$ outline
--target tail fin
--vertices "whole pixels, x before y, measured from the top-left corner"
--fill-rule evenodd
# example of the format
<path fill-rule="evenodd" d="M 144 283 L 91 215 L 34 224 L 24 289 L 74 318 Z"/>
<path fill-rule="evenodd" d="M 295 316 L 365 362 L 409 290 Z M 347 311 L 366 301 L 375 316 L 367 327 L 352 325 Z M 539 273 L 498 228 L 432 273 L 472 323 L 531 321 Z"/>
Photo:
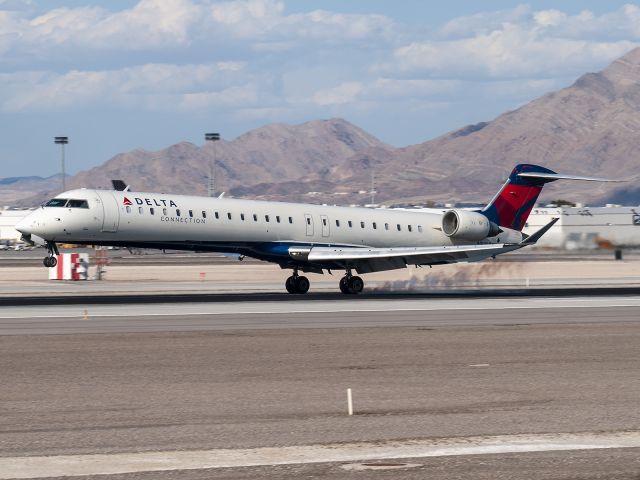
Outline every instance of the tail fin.
<path fill-rule="evenodd" d="M 613 180 L 557 174 L 551 170 L 540 166 L 529 164 L 519 164 L 514 168 L 505 184 L 492 200 L 481 212 L 492 222 L 500 226 L 521 231 L 541 191 L 544 184 L 561 179 L 593 181 L 601 181 L 616 182 L 621 180 Z"/>
<path fill-rule="evenodd" d="M 520 231 L 524 226 L 530 212 L 535 204 L 544 184 L 556 180 L 536 177 L 521 177 L 521 173 L 555 174 L 555 172 L 540 166 L 525 164 L 519 164 L 513 170 L 504 185 L 492 200 L 481 212 L 492 222 L 500 226 Z"/>

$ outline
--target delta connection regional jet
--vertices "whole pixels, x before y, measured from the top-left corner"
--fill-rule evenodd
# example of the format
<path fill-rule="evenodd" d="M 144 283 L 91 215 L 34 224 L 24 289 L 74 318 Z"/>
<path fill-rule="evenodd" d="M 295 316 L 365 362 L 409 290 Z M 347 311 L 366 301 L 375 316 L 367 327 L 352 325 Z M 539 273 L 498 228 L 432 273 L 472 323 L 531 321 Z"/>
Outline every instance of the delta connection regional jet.
<path fill-rule="evenodd" d="M 561 175 L 540 166 L 522 164 L 515 167 L 505 184 L 486 207 L 480 210 L 450 209 L 444 213 L 347 207 L 133 192 L 125 188 L 106 190 L 80 189 L 63 192 L 23 219 L 16 227 L 25 241 L 47 245 L 49 255 L 43 260 L 46 267 L 56 266 L 57 242 L 77 244 L 234 253 L 279 264 L 281 268 L 293 270 L 284 285 L 290 294 L 303 294 L 309 290 L 310 281 L 299 272 L 322 273 L 333 270 L 346 271 L 338 285 L 344 294 L 357 294 L 363 290 L 364 282 L 357 274 L 404 268 L 408 265 L 425 266 L 477 261 L 535 244 L 555 223 L 556 218 L 530 237 L 521 231 L 545 183 L 561 179 L 597 181 L 601 179 Z"/>

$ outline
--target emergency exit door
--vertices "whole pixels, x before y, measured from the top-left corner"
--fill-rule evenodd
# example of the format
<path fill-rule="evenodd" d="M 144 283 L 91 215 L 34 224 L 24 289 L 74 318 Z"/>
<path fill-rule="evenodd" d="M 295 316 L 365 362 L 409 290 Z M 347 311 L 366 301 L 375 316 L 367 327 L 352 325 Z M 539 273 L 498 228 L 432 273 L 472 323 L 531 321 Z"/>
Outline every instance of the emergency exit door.
<path fill-rule="evenodd" d="M 313 218 L 311 214 L 305 214 L 304 217 L 305 217 L 306 233 L 307 236 L 313 236 L 314 234 L 314 225 Z"/>

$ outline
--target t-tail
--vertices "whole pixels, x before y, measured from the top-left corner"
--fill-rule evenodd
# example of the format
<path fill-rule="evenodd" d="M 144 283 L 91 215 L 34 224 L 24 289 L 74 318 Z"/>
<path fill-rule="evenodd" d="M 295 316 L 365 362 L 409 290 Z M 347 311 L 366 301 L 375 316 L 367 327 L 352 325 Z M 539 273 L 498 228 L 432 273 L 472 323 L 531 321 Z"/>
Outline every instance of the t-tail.
<path fill-rule="evenodd" d="M 505 184 L 492 200 L 481 212 L 492 222 L 499 226 L 519 231 L 523 228 L 542 190 L 544 184 L 562 179 L 592 181 L 620 181 L 604 179 L 559 174 L 547 168 L 531 164 L 519 164 L 514 168 Z"/>

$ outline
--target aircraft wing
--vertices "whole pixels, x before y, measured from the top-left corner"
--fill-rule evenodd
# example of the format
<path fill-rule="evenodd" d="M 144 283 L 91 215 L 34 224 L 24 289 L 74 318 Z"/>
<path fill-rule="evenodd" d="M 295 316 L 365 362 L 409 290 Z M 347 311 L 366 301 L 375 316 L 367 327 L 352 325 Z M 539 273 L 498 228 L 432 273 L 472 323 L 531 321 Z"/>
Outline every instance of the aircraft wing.
<path fill-rule="evenodd" d="M 304 255 L 309 262 L 320 264 L 335 263 L 352 266 L 359 273 L 365 273 L 403 268 L 409 265 L 433 265 L 477 261 L 523 247 L 519 244 L 494 244 L 492 245 L 478 245 L 426 247 L 375 248 L 363 247 L 313 247 L 303 252 L 296 252 L 293 248 L 290 254 L 295 259 L 297 254 Z"/>
<path fill-rule="evenodd" d="M 477 261 L 535 244 L 559 219 L 554 217 L 551 222 L 520 243 L 426 247 L 407 247 L 385 248 L 361 247 L 330 247 L 290 248 L 290 256 L 294 258 L 298 257 L 319 265 L 331 263 L 351 266 L 359 273 L 367 273 L 402 268 L 408 265 L 434 265 Z"/>

